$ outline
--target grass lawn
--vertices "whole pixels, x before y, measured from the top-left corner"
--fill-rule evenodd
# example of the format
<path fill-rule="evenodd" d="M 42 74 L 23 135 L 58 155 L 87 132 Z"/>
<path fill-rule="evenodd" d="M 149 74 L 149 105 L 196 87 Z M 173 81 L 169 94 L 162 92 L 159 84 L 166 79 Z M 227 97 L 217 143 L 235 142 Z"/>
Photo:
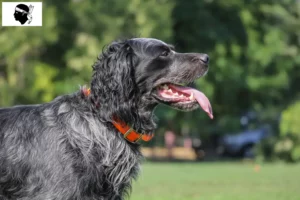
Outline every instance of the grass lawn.
<path fill-rule="evenodd" d="M 259 171 L 254 170 L 254 164 L 236 163 L 144 163 L 142 167 L 142 172 L 138 180 L 133 184 L 133 191 L 130 200 L 300 200 L 300 165 L 268 164 L 261 165 Z"/>

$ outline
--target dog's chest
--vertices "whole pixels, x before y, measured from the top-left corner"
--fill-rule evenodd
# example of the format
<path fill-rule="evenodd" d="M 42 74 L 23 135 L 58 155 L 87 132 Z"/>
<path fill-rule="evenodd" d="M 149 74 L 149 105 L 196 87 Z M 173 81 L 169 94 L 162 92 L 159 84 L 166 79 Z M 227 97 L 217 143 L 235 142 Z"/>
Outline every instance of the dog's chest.
<path fill-rule="evenodd" d="M 140 170 L 140 164 L 142 157 L 138 149 L 130 147 L 127 142 L 121 141 L 117 141 L 120 139 L 116 137 L 116 141 L 111 140 L 110 143 L 95 144 L 94 148 L 89 152 L 81 153 L 81 155 L 77 155 L 77 158 L 73 165 L 74 170 L 78 178 L 77 178 L 81 192 L 81 194 L 94 194 L 96 198 L 96 196 L 102 196 L 108 199 L 114 197 L 122 196 L 131 188 L 131 184 L 132 180 L 136 178 Z M 109 195 L 109 198 L 106 196 Z"/>

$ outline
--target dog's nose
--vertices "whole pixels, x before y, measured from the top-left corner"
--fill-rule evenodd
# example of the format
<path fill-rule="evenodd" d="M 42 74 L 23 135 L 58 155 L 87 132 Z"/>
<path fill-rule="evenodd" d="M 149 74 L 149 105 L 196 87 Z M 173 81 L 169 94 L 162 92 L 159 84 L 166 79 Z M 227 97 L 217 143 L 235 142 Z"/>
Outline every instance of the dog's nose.
<path fill-rule="evenodd" d="M 206 54 L 200 54 L 199 59 L 200 57 L 200 60 L 206 64 L 210 63 L 209 62 L 209 56 Z"/>

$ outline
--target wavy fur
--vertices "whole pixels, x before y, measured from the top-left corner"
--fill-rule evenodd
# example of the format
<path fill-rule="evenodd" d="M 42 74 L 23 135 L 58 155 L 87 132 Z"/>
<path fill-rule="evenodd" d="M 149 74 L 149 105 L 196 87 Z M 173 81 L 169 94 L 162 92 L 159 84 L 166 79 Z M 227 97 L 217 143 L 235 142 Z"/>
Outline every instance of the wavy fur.
<path fill-rule="evenodd" d="M 170 52 L 170 47 L 161 41 L 153 39 L 131 39 L 126 41 L 114 42 L 99 56 L 97 61 L 93 66 L 93 74 L 91 84 L 91 94 L 87 96 L 84 88 L 73 94 L 61 96 L 48 103 L 37 105 L 20 106 L 0 109 L 0 200 L 122 200 L 129 196 L 131 189 L 131 183 L 138 175 L 142 158 L 138 145 L 127 142 L 111 123 L 114 116 L 133 126 L 135 130 L 145 134 L 154 132 L 156 126 L 153 111 L 155 107 L 159 102 L 152 94 L 153 87 L 159 82 L 168 78 L 170 82 L 177 80 L 192 80 L 205 70 L 193 61 L 194 55 L 176 53 L 171 57 L 160 57 L 161 52 L 167 48 Z M 178 70 L 180 65 L 187 66 L 184 70 Z"/>

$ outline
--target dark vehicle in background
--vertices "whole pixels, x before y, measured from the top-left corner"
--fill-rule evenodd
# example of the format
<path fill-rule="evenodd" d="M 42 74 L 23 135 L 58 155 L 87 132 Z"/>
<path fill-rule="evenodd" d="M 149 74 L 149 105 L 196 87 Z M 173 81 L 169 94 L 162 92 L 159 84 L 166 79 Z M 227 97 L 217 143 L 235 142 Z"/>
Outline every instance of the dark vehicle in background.
<path fill-rule="evenodd" d="M 240 121 L 242 126 L 244 130 L 238 133 L 226 134 L 218 139 L 217 152 L 220 156 L 235 157 L 254 158 L 254 146 L 258 143 L 264 139 L 272 136 L 272 130 L 270 125 L 262 125 L 255 129 L 249 130 L 249 124 L 257 121 L 257 116 L 254 112 L 250 112 L 243 116 L 242 116 Z"/>
<path fill-rule="evenodd" d="M 238 157 L 245 157 L 250 158 L 254 157 L 254 154 L 253 147 L 262 140 L 268 137 L 272 136 L 270 129 L 268 126 L 257 129 L 245 131 L 241 132 L 242 133 L 226 135 L 220 138 L 219 143 L 217 150 L 218 154 L 225 156 Z"/>

